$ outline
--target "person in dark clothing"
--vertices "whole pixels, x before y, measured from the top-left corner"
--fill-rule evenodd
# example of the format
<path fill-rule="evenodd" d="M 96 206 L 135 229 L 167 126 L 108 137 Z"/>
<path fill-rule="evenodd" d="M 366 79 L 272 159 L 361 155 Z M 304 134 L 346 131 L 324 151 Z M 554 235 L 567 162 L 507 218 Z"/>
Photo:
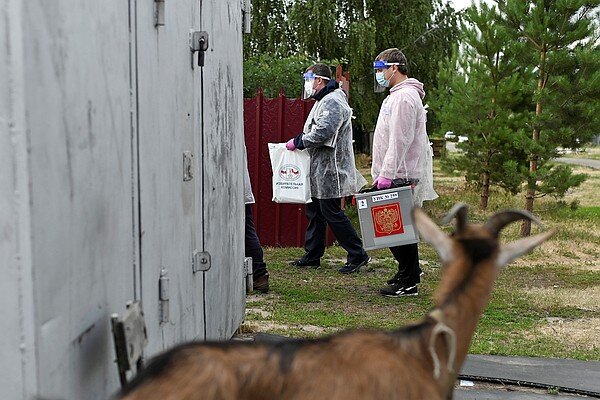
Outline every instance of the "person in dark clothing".
<path fill-rule="evenodd" d="M 286 143 L 286 148 L 291 151 L 307 149 L 311 157 L 310 173 L 312 202 L 306 205 L 306 215 L 309 221 L 305 239 L 305 255 L 290 264 L 300 267 L 320 267 L 320 258 L 324 255 L 326 226 L 330 226 L 338 242 L 348 253 L 346 264 L 338 270 L 345 274 L 358 271 L 369 262 L 370 258 L 363 248 L 362 242 L 348 218 L 341 208 L 342 197 L 353 195 L 367 182 L 356 169 L 352 141 L 352 127 L 351 123 L 352 111 L 348 104 L 346 94 L 332 77 L 329 67 L 323 64 L 315 64 L 307 69 L 304 75 L 305 83 L 305 98 L 313 97 L 316 101 L 305 123 L 303 132 Z"/>
<path fill-rule="evenodd" d="M 269 275 L 264 258 L 264 253 L 256 232 L 252 214 L 252 204 L 245 204 L 245 257 L 251 257 L 253 261 L 253 284 L 254 290 L 264 293 L 269 292 Z"/>
<path fill-rule="evenodd" d="M 249 173 L 246 162 L 245 166 L 244 185 L 245 209 L 245 257 L 251 257 L 253 265 L 253 286 L 254 290 L 264 293 L 269 292 L 269 275 L 266 264 L 264 261 L 264 254 L 254 224 L 252 212 L 252 205 L 255 201 L 251 185 Z"/>

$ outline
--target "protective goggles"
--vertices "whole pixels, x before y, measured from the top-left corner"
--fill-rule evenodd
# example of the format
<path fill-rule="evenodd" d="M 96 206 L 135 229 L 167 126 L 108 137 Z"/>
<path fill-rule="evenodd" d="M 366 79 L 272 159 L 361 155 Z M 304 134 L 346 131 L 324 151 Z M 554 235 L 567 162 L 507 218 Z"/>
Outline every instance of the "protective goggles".
<path fill-rule="evenodd" d="M 392 63 L 382 60 L 375 60 L 373 64 L 373 69 L 386 69 L 393 65 L 400 65 L 400 63 L 396 62 L 390 62 Z"/>
<path fill-rule="evenodd" d="M 310 71 L 303 74 L 303 77 L 305 81 L 313 80 L 316 78 L 321 78 L 326 80 L 330 80 L 330 78 L 323 76 L 315 74 L 311 71 Z"/>

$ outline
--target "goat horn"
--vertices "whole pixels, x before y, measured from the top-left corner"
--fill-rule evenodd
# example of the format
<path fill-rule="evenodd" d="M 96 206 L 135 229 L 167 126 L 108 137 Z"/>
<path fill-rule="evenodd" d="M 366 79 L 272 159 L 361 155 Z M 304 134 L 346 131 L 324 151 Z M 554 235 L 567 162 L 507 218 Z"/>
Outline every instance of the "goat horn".
<path fill-rule="evenodd" d="M 554 230 L 549 230 L 549 231 L 538 234 L 534 236 L 525 237 L 510 243 L 502 245 L 500 248 L 500 252 L 496 261 L 496 265 L 501 268 L 518 257 L 528 252 L 545 241 L 556 232 Z"/>
<path fill-rule="evenodd" d="M 468 211 L 466 203 L 461 202 L 454 205 L 452 209 L 448 212 L 441 222 L 443 225 L 448 224 L 456 215 L 456 232 L 462 232 L 466 226 L 467 220 L 467 211 Z"/>
<path fill-rule="evenodd" d="M 452 241 L 426 214 L 421 208 L 415 207 L 413 210 L 413 217 L 419 232 L 425 241 L 429 242 L 435 249 L 440 257 L 442 263 L 448 262 L 452 257 L 453 252 Z"/>
<path fill-rule="evenodd" d="M 497 237 L 499 233 L 505 226 L 514 221 L 527 219 L 533 222 L 539 226 L 543 228 L 543 224 L 535 217 L 527 211 L 523 210 L 507 210 L 495 214 L 486 222 L 484 226 L 492 233 Z"/>

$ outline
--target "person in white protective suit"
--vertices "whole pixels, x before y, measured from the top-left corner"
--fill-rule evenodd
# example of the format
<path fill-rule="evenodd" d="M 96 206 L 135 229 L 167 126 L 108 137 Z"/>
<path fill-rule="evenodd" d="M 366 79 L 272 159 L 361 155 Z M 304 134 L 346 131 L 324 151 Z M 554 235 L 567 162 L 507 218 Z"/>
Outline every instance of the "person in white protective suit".
<path fill-rule="evenodd" d="M 307 69 L 305 75 L 304 98 L 314 98 L 316 102 L 308 116 L 302 132 L 286 143 L 286 148 L 291 151 L 307 148 L 311 158 L 310 167 L 311 195 L 312 201 L 306 205 L 306 215 L 309 221 L 305 239 L 305 255 L 290 264 L 298 267 L 319 268 L 320 258 L 324 255 L 326 226 L 329 225 L 339 243 L 348 253 L 346 264 L 338 270 L 345 274 L 357 272 L 371 260 L 363 248 L 362 242 L 350 221 L 341 208 L 341 199 L 357 193 L 366 181 L 356 169 L 352 141 L 352 127 L 351 123 L 352 111 L 348 104 L 346 95 L 332 77 L 329 67 L 323 64 L 316 64 Z"/>
<path fill-rule="evenodd" d="M 373 139 L 371 175 L 374 179 L 374 185 L 379 189 L 402 186 L 412 186 L 414 203 L 420 207 L 424 200 L 432 200 L 438 197 L 433 188 L 432 158 L 433 154 L 426 130 L 426 111 L 422 101 L 425 95 L 422 82 L 408 77 L 407 61 L 405 56 L 398 48 L 392 48 L 379 53 L 373 65 L 376 79 L 376 91 L 382 91 L 389 87 L 389 94 L 383 101 L 378 118 Z M 413 296 L 418 294 L 418 286 L 422 272 L 419 266 L 418 246 L 417 243 L 389 248 L 398 263 L 398 272 L 387 282 L 387 286 L 380 290 L 381 295 L 389 297 Z"/>

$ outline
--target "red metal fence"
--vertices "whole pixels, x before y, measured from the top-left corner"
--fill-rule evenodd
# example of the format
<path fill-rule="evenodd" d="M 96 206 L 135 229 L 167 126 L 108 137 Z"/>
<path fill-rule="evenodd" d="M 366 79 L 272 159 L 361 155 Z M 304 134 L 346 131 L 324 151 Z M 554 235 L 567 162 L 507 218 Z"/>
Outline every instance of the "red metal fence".
<path fill-rule="evenodd" d="M 248 157 L 248 164 L 251 182 L 256 202 L 252 209 L 258 235 L 262 245 L 303 247 L 307 222 L 304 210 L 305 206 L 297 204 L 279 204 L 272 202 L 272 173 L 268 147 L 267 143 L 279 143 L 284 142 L 302 132 L 304 122 L 314 103 L 312 100 L 308 101 L 286 98 L 282 91 L 278 97 L 273 99 L 265 98 L 263 93 L 260 89 L 254 98 L 244 100 L 244 131 Z M 328 244 L 332 244 L 332 235 L 328 235 Z"/>

